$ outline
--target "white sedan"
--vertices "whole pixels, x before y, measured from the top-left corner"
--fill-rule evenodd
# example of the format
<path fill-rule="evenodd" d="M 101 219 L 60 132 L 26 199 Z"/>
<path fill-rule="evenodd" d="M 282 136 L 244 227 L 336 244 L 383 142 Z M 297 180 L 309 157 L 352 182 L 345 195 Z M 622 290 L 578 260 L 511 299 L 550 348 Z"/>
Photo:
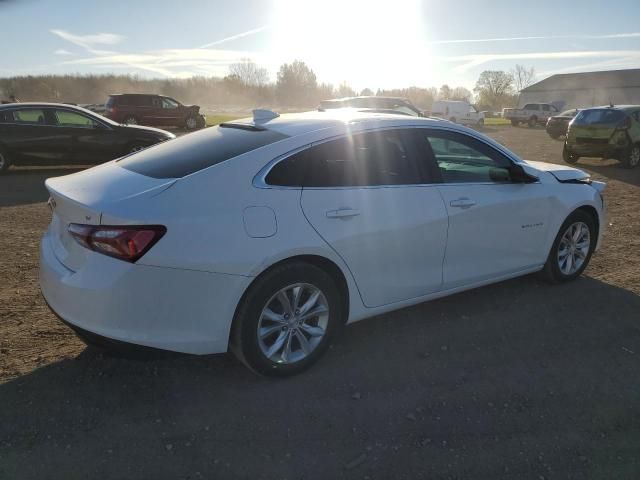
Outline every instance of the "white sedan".
<path fill-rule="evenodd" d="M 602 182 L 591 181 L 586 173 L 568 166 L 524 161 L 493 140 L 473 130 L 442 120 L 353 111 L 315 112 L 280 116 L 272 111 L 254 111 L 254 117 L 208 128 L 76 174 L 46 180 L 53 219 L 42 240 L 40 275 L 42 292 L 51 309 L 84 339 L 106 343 L 125 343 L 196 354 L 226 352 L 229 348 L 251 369 L 262 374 L 282 376 L 299 372 L 317 360 L 343 324 L 512 277 L 539 272 L 553 282 L 571 281 L 582 273 L 599 244 L 606 224 Z"/>

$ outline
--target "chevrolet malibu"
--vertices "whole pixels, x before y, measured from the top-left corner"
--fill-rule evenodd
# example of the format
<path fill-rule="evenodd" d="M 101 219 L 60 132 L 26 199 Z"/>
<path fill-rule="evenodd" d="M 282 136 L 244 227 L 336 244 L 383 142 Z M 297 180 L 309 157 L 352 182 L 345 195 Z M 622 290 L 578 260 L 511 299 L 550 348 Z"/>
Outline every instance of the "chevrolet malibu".
<path fill-rule="evenodd" d="M 252 118 L 222 124 L 147 149 L 79 173 L 47 180 L 53 219 L 41 242 L 41 291 L 52 310 L 85 340 L 131 344 L 194 354 L 231 352 L 258 374 L 284 376 L 300 372 L 320 358 L 342 325 L 442 296 L 537 271 L 554 283 L 571 281 L 582 273 L 601 240 L 605 225 L 604 186 L 573 167 L 523 160 L 483 134 L 443 120 L 354 111 L 318 112 L 284 115 L 256 110 Z"/>

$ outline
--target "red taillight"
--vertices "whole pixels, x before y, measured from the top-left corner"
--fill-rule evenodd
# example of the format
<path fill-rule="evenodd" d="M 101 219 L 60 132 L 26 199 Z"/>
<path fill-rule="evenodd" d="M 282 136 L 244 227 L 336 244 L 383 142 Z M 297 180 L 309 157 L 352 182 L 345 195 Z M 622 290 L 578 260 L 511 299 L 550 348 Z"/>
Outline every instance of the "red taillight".
<path fill-rule="evenodd" d="M 84 247 L 102 254 L 133 263 L 144 255 L 166 232 L 166 227 L 157 225 L 131 226 L 96 226 L 76 224 L 70 224 L 68 230 L 75 240 Z"/>

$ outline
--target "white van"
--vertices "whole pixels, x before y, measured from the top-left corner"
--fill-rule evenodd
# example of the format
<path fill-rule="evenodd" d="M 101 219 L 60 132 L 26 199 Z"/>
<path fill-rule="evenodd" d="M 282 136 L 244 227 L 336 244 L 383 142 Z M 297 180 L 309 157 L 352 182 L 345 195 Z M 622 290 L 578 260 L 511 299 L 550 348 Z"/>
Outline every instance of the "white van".
<path fill-rule="evenodd" d="M 484 113 L 480 112 L 472 105 L 465 101 L 456 101 L 444 100 L 442 101 L 434 101 L 431 110 L 431 116 L 449 120 L 455 123 L 479 125 L 484 124 Z"/>

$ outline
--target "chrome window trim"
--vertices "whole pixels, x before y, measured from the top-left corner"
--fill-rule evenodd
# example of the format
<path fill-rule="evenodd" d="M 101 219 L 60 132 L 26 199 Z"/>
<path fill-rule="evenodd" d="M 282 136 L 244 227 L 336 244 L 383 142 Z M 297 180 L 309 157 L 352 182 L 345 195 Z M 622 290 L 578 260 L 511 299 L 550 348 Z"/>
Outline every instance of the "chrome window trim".
<path fill-rule="evenodd" d="M 113 130 L 112 126 L 105 123 L 100 119 L 89 117 L 83 112 L 79 112 L 73 109 L 62 107 L 51 106 L 41 107 L 31 105 L 23 107 L 13 107 L 0 110 L 0 112 L 11 112 L 25 110 L 42 110 L 44 114 L 46 110 L 61 110 L 76 114 L 90 118 L 108 130 Z M 85 131 L 88 128 L 67 126 L 36 123 L 19 123 L 15 122 L 0 122 L 0 126 L 3 125 L 30 126 L 55 128 L 83 128 Z"/>
<path fill-rule="evenodd" d="M 523 164 L 522 160 L 509 151 L 499 143 L 494 144 L 489 142 L 475 131 L 462 131 L 456 128 L 450 128 L 446 125 L 417 125 L 413 123 L 408 125 L 365 128 L 351 134 L 346 133 L 342 133 L 300 146 L 292 150 L 278 156 L 270 161 L 255 175 L 252 183 L 254 187 L 262 189 L 287 189 L 299 190 L 303 188 L 308 189 L 330 189 L 335 190 L 340 189 L 405 187 L 443 185 L 455 185 L 459 186 L 464 185 L 510 185 L 514 183 L 480 182 L 445 183 L 443 182 L 419 184 L 385 185 L 357 186 L 325 187 L 312 187 L 271 185 L 266 183 L 266 178 L 275 165 L 302 151 L 315 146 L 352 135 L 363 133 L 369 133 L 379 131 L 420 129 L 439 130 L 468 136 L 483 143 L 489 147 L 499 152 L 514 164 Z M 531 183 L 540 183 L 539 179 Z"/>

